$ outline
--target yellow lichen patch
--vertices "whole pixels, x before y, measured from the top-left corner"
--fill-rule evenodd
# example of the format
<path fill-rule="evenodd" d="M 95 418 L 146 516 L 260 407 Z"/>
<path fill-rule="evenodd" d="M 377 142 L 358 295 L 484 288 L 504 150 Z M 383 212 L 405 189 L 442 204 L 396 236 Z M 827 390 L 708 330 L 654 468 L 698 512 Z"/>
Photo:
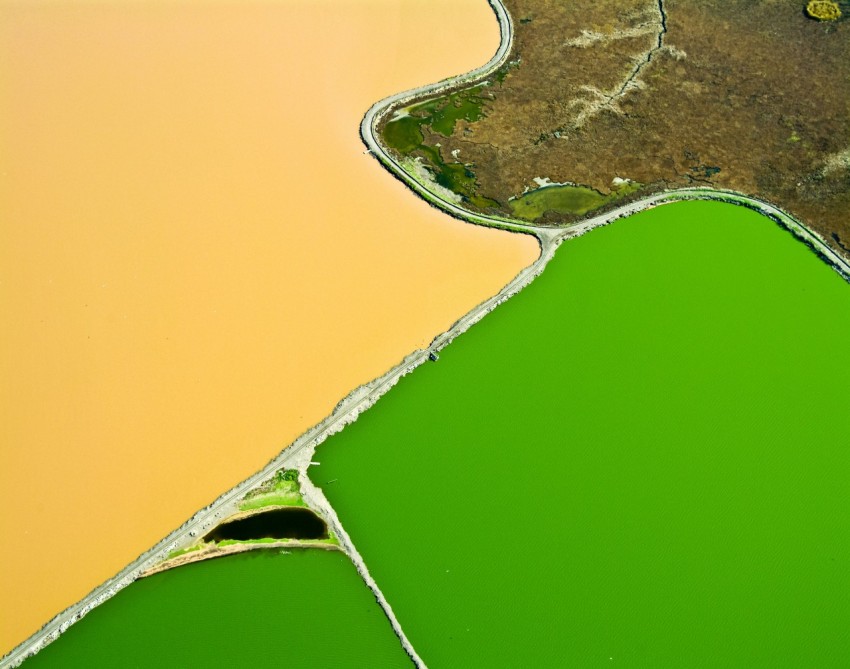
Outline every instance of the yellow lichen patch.
<path fill-rule="evenodd" d="M 841 15 L 840 9 L 837 3 L 830 0 L 811 0 L 806 7 L 806 12 L 808 16 L 820 21 L 833 21 L 838 19 Z"/>

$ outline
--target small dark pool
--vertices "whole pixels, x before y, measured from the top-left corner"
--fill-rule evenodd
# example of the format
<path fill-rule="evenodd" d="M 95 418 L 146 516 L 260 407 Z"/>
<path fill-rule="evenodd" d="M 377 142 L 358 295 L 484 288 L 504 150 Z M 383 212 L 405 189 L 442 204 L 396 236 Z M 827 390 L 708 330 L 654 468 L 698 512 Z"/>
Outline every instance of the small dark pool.
<path fill-rule="evenodd" d="M 297 507 L 275 509 L 233 521 L 221 524 L 204 537 L 206 541 L 237 540 L 241 541 L 264 538 L 285 539 L 323 539 L 329 537 L 326 523 L 309 509 Z"/>

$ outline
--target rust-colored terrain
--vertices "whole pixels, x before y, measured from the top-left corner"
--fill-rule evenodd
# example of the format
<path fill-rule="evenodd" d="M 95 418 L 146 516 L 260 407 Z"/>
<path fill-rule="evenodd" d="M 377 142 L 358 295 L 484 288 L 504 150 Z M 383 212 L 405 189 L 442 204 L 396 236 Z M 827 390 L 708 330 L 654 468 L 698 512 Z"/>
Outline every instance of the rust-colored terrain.
<path fill-rule="evenodd" d="M 606 0 L 504 0 L 514 22 L 514 44 L 506 64 L 470 95 L 462 92 L 447 102 L 454 107 L 474 103 L 471 113 L 461 113 L 448 133 L 444 119 L 437 130 L 427 117 L 421 125 L 421 145 L 395 154 L 418 159 L 446 185 L 462 195 L 464 205 L 475 211 L 516 217 L 516 200 L 526 191 L 540 188 L 535 178 L 588 187 L 595 204 L 588 210 L 570 206 L 539 211 L 535 223 L 560 225 L 664 189 L 701 185 L 734 190 L 781 206 L 820 234 L 833 248 L 850 256 L 850 23 L 850 3 L 839 2 L 843 14 L 838 21 L 820 22 L 807 17 L 802 0 L 659 0 L 623 3 Z M 459 182 L 434 167 L 436 149 L 438 161 L 465 169 Z M 429 113 L 411 108 L 414 117 Z"/>

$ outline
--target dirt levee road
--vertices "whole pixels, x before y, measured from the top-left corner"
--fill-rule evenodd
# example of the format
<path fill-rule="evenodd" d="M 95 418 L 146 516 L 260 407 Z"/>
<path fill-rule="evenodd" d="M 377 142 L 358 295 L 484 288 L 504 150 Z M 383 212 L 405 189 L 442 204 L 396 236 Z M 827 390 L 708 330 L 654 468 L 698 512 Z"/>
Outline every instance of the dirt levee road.
<path fill-rule="evenodd" d="M 474 68 L 488 59 L 499 43 L 496 21 L 484 0 L 275 3 L 38 3 L 22 0 L 0 3 L 0 291 L 5 322 L 0 334 L 2 397 L 0 404 L 0 535 L 9 547 L 0 557 L 0 653 L 4 653 L 235 483 L 257 470 L 303 430 L 317 422 L 352 388 L 382 373 L 504 285 L 539 253 L 535 239 L 458 223 L 414 197 L 363 151 L 357 128 L 368 105 L 388 94 Z M 411 47 L 424 34 L 428 48 Z"/>

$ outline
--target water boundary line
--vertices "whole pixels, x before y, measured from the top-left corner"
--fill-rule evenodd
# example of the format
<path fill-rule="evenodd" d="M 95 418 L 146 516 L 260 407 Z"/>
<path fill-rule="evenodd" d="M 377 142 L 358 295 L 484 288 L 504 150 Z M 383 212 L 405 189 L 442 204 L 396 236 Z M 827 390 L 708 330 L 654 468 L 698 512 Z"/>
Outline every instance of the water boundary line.
<path fill-rule="evenodd" d="M 318 445 L 357 419 L 362 412 L 370 408 L 404 376 L 414 370 L 497 307 L 531 283 L 543 270 L 561 241 L 541 239 L 541 254 L 533 264 L 525 268 L 495 295 L 487 299 L 458 320 L 445 332 L 437 336 L 428 347 L 414 351 L 380 377 L 356 388 L 340 401 L 329 416 L 308 430 L 286 447 L 263 468 L 222 495 L 125 567 L 82 599 L 53 618 L 38 631 L 16 647 L 0 661 L 0 669 L 15 667 L 53 641 L 97 606 L 110 598 L 164 560 L 171 551 L 191 545 L 197 536 L 227 518 L 246 492 L 262 484 L 281 468 L 298 469 L 301 474 L 308 468 Z"/>
<path fill-rule="evenodd" d="M 382 376 L 355 389 L 340 401 L 330 415 L 304 433 L 284 449 L 262 469 L 222 495 L 79 601 L 65 609 L 0 659 L 0 669 L 12 669 L 56 639 L 73 624 L 166 558 L 171 551 L 191 543 L 199 532 L 216 524 L 226 517 L 225 509 L 234 507 L 244 494 L 284 467 L 305 471 L 317 446 L 350 423 L 371 406 L 397 382 L 539 276 L 561 242 L 643 210 L 681 200 L 709 199 L 747 206 L 774 220 L 797 237 L 850 283 L 850 263 L 831 249 L 820 236 L 800 221 L 775 205 L 741 193 L 707 188 L 678 189 L 661 192 L 566 228 L 550 228 L 524 224 L 511 219 L 475 214 L 437 196 L 411 177 L 380 145 L 374 135 L 374 126 L 392 105 L 424 95 L 437 93 L 490 74 L 508 58 L 513 38 L 512 20 L 501 0 L 488 0 L 498 19 L 501 38 L 498 50 L 488 63 L 467 73 L 385 98 L 371 107 L 361 122 L 361 137 L 371 153 L 393 174 L 429 203 L 454 217 L 466 222 L 535 236 L 540 243 L 541 255 L 494 296 L 484 301 L 435 338 L 427 348 L 414 351 Z M 375 587 L 366 582 L 376 595 L 381 591 Z"/>
<path fill-rule="evenodd" d="M 372 576 L 366 564 L 341 522 L 335 511 L 321 489 L 314 484 L 304 472 L 301 477 L 302 495 L 311 507 L 318 509 L 325 518 L 339 540 L 341 549 L 350 559 L 366 585 L 370 589 L 405 651 L 417 669 L 427 669 L 426 665 L 413 646 L 404 631 L 392 608 L 375 580 Z"/>

